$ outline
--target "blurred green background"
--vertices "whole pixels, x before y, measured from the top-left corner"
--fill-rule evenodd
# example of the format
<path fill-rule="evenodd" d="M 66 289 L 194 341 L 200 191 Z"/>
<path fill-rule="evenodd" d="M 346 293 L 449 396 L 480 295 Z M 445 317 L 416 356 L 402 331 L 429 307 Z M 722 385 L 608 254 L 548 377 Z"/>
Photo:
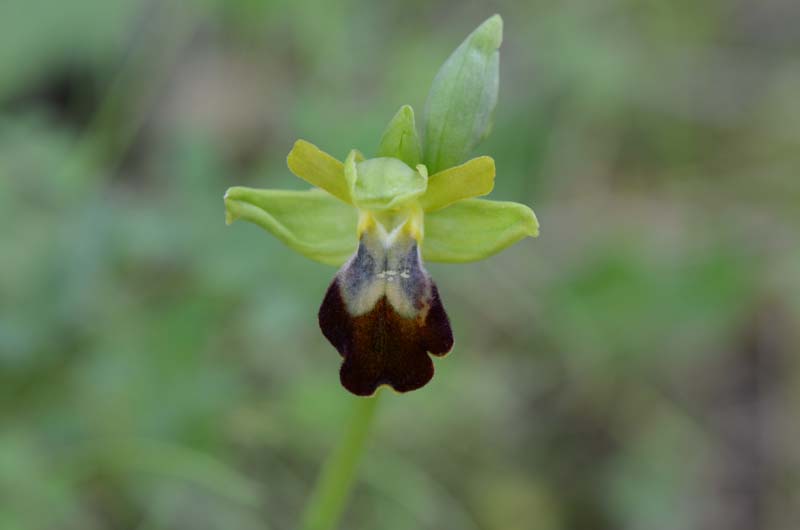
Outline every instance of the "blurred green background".
<path fill-rule="evenodd" d="M 505 16 L 500 98 L 493 135 L 479 149 L 497 160 L 495 198 L 529 203 L 539 215 L 543 235 L 478 264 L 430 267 L 453 323 L 457 345 L 427 388 L 404 396 L 387 392 L 342 529 L 561 530 L 796 529 L 800 516 L 800 330 L 800 184 L 800 4 L 791 0 L 430 2 L 280 1 L 4 0 L 0 5 L 0 530 L 76 529 L 293 529 L 324 458 L 346 425 L 352 400 L 338 383 L 339 356 L 317 330 L 316 311 L 335 269 L 305 260 L 251 224 L 224 225 L 222 194 L 231 185 L 302 189 L 284 163 L 294 139 L 305 138 L 342 159 L 351 147 L 374 153 L 382 129 L 401 104 L 410 103 L 419 111 L 438 66 L 467 33 L 495 11 Z"/>

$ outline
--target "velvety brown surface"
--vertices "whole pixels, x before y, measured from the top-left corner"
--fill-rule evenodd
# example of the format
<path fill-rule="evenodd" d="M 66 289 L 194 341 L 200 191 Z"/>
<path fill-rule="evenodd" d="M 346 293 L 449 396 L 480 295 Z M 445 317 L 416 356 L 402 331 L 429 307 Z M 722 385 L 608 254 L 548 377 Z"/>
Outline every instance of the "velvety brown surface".
<path fill-rule="evenodd" d="M 340 373 L 341 382 L 345 388 L 356 395 L 367 396 L 373 394 L 380 385 L 387 384 L 399 392 L 405 392 L 421 388 L 433 377 L 434 369 L 429 353 L 440 356 L 449 352 L 453 345 L 453 337 L 448 318 L 441 302 L 436 286 L 431 283 L 431 296 L 425 302 L 428 306 L 428 311 L 422 310 L 417 318 L 403 318 L 395 311 L 385 297 L 380 298 L 373 309 L 365 314 L 355 317 L 349 314 L 341 295 L 339 280 L 335 279 L 329 287 L 319 312 L 319 322 L 322 332 L 344 358 Z"/>

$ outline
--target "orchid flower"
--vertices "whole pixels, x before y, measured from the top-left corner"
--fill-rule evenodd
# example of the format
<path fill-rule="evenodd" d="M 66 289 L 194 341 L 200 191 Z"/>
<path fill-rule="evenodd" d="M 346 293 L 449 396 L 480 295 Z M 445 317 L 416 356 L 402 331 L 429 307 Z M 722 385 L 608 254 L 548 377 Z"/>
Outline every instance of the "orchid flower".
<path fill-rule="evenodd" d="M 301 254 L 320 262 L 340 267 L 323 300 L 318 316 L 321 331 L 343 358 L 339 379 L 345 388 L 356 395 L 371 396 L 380 385 L 388 385 L 400 393 L 424 387 L 435 371 L 429 354 L 442 357 L 453 348 L 453 334 L 437 288 L 425 268 L 423 260 L 431 262 L 468 262 L 483 259 L 526 237 L 538 236 L 538 222 L 532 210 L 523 204 L 475 198 L 491 193 L 495 176 L 495 161 L 486 155 L 466 160 L 477 144 L 488 134 L 498 89 L 499 48 L 502 38 L 502 19 L 496 14 L 476 29 L 449 57 L 435 78 L 425 107 L 424 144 L 419 141 L 412 107 L 403 105 L 386 128 L 375 158 L 366 159 L 358 150 L 352 150 L 342 162 L 308 142 L 298 139 L 288 156 L 288 169 L 315 188 L 305 191 L 285 191 L 232 187 L 225 193 L 226 223 L 242 218 L 258 225 Z"/>

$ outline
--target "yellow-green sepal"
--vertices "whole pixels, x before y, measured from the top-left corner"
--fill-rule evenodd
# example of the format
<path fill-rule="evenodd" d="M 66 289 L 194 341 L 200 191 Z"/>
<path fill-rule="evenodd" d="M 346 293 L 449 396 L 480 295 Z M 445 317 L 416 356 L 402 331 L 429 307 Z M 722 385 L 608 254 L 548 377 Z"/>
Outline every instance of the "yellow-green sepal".
<path fill-rule="evenodd" d="M 414 112 L 412 106 L 404 105 L 398 111 L 387 126 L 381 138 L 378 153 L 378 157 L 393 157 L 401 160 L 411 167 L 416 167 L 421 161 L 421 153 L 419 137 L 416 128 Z"/>
<path fill-rule="evenodd" d="M 230 224 L 238 219 L 243 219 L 259 226 L 272 234 L 288 246 L 306 257 L 330 265 L 339 266 L 353 254 L 357 246 L 356 230 L 358 219 L 357 211 L 321 189 L 301 191 L 268 190 L 243 187 L 232 187 L 225 193 L 226 223 Z"/>
<path fill-rule="evenodd" d="M 486 156 L 481 156 L 470 160 L 463 164 L 439 172 L 429 177 L 427 191 L 419 198 L 423 209 L 427 212 L 437 211 L 461 200 L 486 195 L 492 191 L 494 185 L 495 171 L 495 164 L 493 158 Z"/>
<path fill-rule="evenodd" d="M 297 140 L 287 158 L 287 164 L 292 173 L 314 186 L 323 189 L 335 197 L 351 205 L 352 201 L 350 196 L 349 187 L 344 175 L 344 166 L 340 161 L 321 150 L 316 146 L 304 140 Z"/>
<path fill-rule="evenodd" d="M 493 201 L 482 199 L 466 199 L 441 210 L 425 214 L 425 236 L 422 248 L 423 260 L 437 262 L 467 262 L 480 260 L 495 254 L 526 237 L 537 237 L 539 232 L 539 224 L 533 211 L 525 205 L 513 202 Z"/>

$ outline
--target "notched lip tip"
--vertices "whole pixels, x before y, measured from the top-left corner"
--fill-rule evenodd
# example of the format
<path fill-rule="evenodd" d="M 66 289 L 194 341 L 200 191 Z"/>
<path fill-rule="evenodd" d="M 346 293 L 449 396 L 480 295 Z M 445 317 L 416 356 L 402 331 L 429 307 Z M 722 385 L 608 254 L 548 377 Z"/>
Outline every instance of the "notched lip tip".
<path fill-rule="evenodd" d="M 363 398 L 368 399 L 376 396 L 377 392 L 384 386 L 388 386 L 394 390 L 392 386 L 384 383 L 379 385 L 369 393 L 360 393 L 355 391 L 355 390 L 348 387 L 342 382 L 341 383 L 343 388 L 353 395 L 359 398 Z"/>
<path fill-rule="evenodd" d="M 422 389 L 429 384 L 431 380 L 430 379 L 425 383 L 418 387 L 412 388 L 405 390 L 398 390 L 390 382 L 384 382 L 379 384 L 369 394 L 355 392 L 354 390 L 349 388 L 342 382 L 342 387 L 350 393 L 359 398 L 371 398 L 376 396 L 378 392 L 385 388 L 392 391 L 395 395 L 402 395 Z M 444 354 L 439 357 L 441 357 L 448 355 Z"/>
<path fill-rule="evenodd" d="M 357 392 L 353 389 L 349 388 L 344 382 L 340 380 L 342 387 L 350 393 L 358 397 L 363 398 L 370 398 L 375 396 L 382 388 L 387 387 L 396 393 L 403 393 L 397 391 L 390 383 L 386 382 L 381 383 L 377 384 L 373 390 L 369 393 L 361 393 Z"/>

